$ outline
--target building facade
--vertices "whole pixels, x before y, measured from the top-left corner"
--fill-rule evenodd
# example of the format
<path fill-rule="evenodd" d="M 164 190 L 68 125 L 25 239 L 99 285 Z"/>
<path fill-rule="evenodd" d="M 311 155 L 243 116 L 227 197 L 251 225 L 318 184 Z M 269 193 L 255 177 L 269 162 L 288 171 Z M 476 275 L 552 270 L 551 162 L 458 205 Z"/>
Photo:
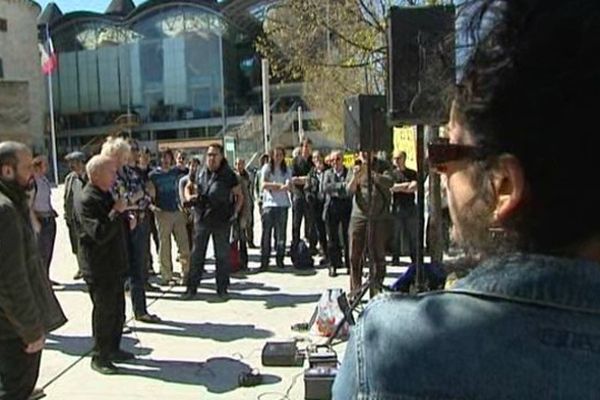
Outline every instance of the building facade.
<path fill-rule="evenodd" d="M 37 150 L 42 151 L 44 146 L 46 94 L 43 76 L 41 71 L 38 41 L 37 18 L 41 10 L 38 4 L 30 0 L 0 0 L 0 93 L 2 109 L 0 113 L 0 140 L 8 139 L 21 141 L 33 146 Z"/>
<path fill-rule="evenodd" d="M 131 1 L 113 0 L 103 14 L 82 11 L 63 14 L 51 3 L 38 20 L 40 32 L 44 32 L 48 26 L 58 57 L 58 68 L 53 75 L 53 95 L 58 136 L 59 153 L 85 146 L 96 138 L 121 130 L 127 130 L 137 140 L 155 144 L 163 140 L 202 138 L 222 136 L 233 128 L 243 126 L 250 116 L 261 112 L 260 61 L 254 50 L 254 40 L 262 25 L 261 16 L 269 2 L 253 0 L 216 1 L 212 0 L 149 0 L 135 7 Z M 277 105 L 290 108 L 301 91 L 297 84 Z"/>

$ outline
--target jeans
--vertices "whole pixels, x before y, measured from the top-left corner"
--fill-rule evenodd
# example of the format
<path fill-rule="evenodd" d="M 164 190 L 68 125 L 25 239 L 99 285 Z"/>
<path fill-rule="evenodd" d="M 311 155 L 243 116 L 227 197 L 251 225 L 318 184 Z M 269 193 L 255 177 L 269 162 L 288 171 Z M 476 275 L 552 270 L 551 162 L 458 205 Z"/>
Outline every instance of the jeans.
<path fill-rule="evenodd" d="M 0 340 L 0 400 L 27 400 L 34 388 L 38 378 L 41 356 L 41 351 L 33 354 L 28 354 L 24 352 L 24 344 L 21 339 L 8 339 L 6 340 Z"/>
<path fill-rule="evenodd" d="M 328 250 L 327 239 L 326 226 L 325 222 L 323 218 L 324 202 L 320 200 L 316 200 L 315 202 L 310 204 L 313 221 L 312 219 L 310 238 L 312 241 L 309 246 L 314 249 L 316 247 L 317 241 L 320 245 L 326 259 L 329 259 Z"/>
<path fill-rule="evenodd" d="M 107 360 L 111 354 L 119 350 L 125 316 L 124 281 L 119 277 L 115 278 L 101 279 L 87 282 L 91 299 L 93 304 L 92 319 L 92 329 L 95 342 L 94 350 L 97 358 Z"/>
<path fill-rule="evenodd" d="M 42 261 L 43 266 L 49 275 L 49 270 L 53 254 L 54 247 L 56 236 L 56 221 L 54 217 L 46 217 L 44 218 L 40 218 L 41 230 L 38 237 L 38 245 L 39 251 Z"/>
<path fill-rule="evenodd" d="M 129 272 L 128 270 L 130 288 L 130 292 L 134 314 L 137 317 L 147 314 L 145 286 L 146 281 L 147 267 L 149 248 L 149 242 L 148 238 L 150 226 L 147 215 L 143 220 L 139 221 L 135 229 L 128 232 L 128 250 Z"/>
<path fill-rule="evenodd" d="M 303 195 L 297 195 L 293 197 L 292 214 L 292 238 L 291 249 L 294 250 L 300 240 L 300 230 L 303 217 L 304 219 L 304 227 L 305 237 L 311 245 L 317 242 L 312 237 L 312 231 L 311 227 L 313 224 L 314 218 L 312 210 L 310 206 Z"/>
<path fill-rule="evenodd" d="M 191 262 L 189 274 L 186 283 L 188 292 L 195 292 L 201 280 L 204 269 L 206 254 L 209 239 L 212 234 L 216 259 L 216 278 L 217 290 L 221 291 L 225 289 L 229 286 L 229 277 L 231 269 L 230 258 L 230 244 L 229 239 L 231 226 L 228 221 L 218 226 L 210 226 L 203 222 L 198 214 L 194 211 L 194 237 L 191 256 Z"/>
<path fill-rule="evenodd" d="M 288 213 L 288 207 L 264 207 L 262 215 L 262 224 L 263 228 L 261 242 L 261 262 L 263 266 L 268 264 L 271 252 L 271 242 L 272 232 L 274 232 L 276 243 L 276 258 L 278 263 L 283 263 L 283 259 L 285 254 L 286 232 Z"/>
<path fill-rule="evenodd" d="M 410 257 L 412 262 L 416 263 L 417 219 L 417 211 L 415 207 L 411 208 L 398 210 L 393 214 L 394 224 L 394 232 L 393 255 L 394 258 L 398 258 L 401 256 L 402 238 L 408 241 Z"/>

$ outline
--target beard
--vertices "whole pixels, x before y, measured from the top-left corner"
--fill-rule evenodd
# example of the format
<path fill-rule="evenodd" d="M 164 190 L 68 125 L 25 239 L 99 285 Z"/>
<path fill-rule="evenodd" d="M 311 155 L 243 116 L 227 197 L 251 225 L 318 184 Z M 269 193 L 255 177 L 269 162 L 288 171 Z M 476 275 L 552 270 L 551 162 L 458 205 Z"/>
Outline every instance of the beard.
<path fill-rule="evenodd" d="M 493 217 L 495 205 L 495 196 L 489 176 L 486 171 L 475 171 L 471 183 L 478 189 L 473 197 L 460 205 L 452 195 L 452 191 L 448 191 L 449 208 L 454 225 L 453 232 L 453 240 L 462 251 L 462 255 L 455 262 L 467 268 L 471 268 L 477 265 L 483 259 L 511 252 L 517 248 L 515 237 L 502 227 L 495 227 Z"/>

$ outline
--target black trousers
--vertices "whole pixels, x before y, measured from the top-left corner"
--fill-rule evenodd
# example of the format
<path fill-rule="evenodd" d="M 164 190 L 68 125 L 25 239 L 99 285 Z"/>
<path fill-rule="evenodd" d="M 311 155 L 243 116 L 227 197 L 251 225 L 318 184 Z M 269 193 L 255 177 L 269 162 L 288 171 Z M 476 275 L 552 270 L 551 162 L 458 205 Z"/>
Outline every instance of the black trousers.
<path fill-rule="evenodd" d="M 327 213 L 327 218 L 328 246 L 329 244 L 328 253 L 333 268 L 338 268 L 344 266 L 350 271 L 349 242 L 349 237 L 348 235 L 352 204 L 348 201 L 341 201 L 339 202 L 332 202 L 329 207 Z M 343 248 L 344 260 L 342 263 L 342 250 Z M 342 234 L 340 242 L 340 229 Z"/>
<path fill-rule="evenodd" d="M 206 255 L 209 240 L 212 235 L 216 261 L 216 282 L 218 291 L 225 289 L 229 286 L 231 269 L 230 256 L 230 236 L 231 226 L 228 221 L 224 221 L 222 225 L 218 226 L 208 226 L 196 212 L 194 218 L 194 238 L 192 247 L 190 269 L 186 284 L 188 292 L 195 292 L 200 283 L 204 270 Z"/>
<path fill-rule="evenodd" d="M 101 280 L 87 281 L 90 296 L 93 304 L 92 319 L 92 330 L 95 343 L 94 350 L 97 358 L 107 360 L 111 353 L 119 351 L 125 317 L 125 304 L 124 279 L 120 278 L 106 279 Z"/>
<path fill-rule="evenodd" d="M 327 239 L 326 224 L 323 218 L 324 205 L 324 201 L 318 200 L 309 203 L 311 208 L 311 213 L 313 217 L 313 223 L 311 227 L 310 239 L 313 241 L 310 243 L 310 247 L 315 249 L 318 241 L 324 256 L 329 260 Z"/>
<path fill-rule="evenodd" d="M 310 244 L 315 244 L 316 240 L 312 238 L 312 232 L 311 227 L 314 223 L 314 219 L 312 209 L 306 200 L 304 196 L 295 195 L 293 199 L 292 210 L 292 239 L 291 248 L 293 252 L 300 240 L 300 234 L 302 219 L 304 219 L 305 237 Z"/>
<path fill-rule="evenodd" d="M 21 339 L 11 339 L 9 340 L 0 340 L 0 400 L 26 400 L 32 392 L 38 379 L 41 356 L 41 351 L 34 354 L 28 354 L 24 352 L 24 344 Z"/>

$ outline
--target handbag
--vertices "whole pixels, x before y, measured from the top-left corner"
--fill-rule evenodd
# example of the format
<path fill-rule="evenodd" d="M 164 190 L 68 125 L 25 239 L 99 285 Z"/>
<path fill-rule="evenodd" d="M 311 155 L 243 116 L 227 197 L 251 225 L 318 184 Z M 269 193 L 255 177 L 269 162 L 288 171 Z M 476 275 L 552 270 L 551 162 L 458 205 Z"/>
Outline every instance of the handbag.
<path fill-rule="evenodd" d="M 230 250 L 229 255 L 231 268 L 231 272 L 238 272 L 241 268 L 241 260 L 239 248 L 239 241 L 232 238 L 230 238 Z"/>

